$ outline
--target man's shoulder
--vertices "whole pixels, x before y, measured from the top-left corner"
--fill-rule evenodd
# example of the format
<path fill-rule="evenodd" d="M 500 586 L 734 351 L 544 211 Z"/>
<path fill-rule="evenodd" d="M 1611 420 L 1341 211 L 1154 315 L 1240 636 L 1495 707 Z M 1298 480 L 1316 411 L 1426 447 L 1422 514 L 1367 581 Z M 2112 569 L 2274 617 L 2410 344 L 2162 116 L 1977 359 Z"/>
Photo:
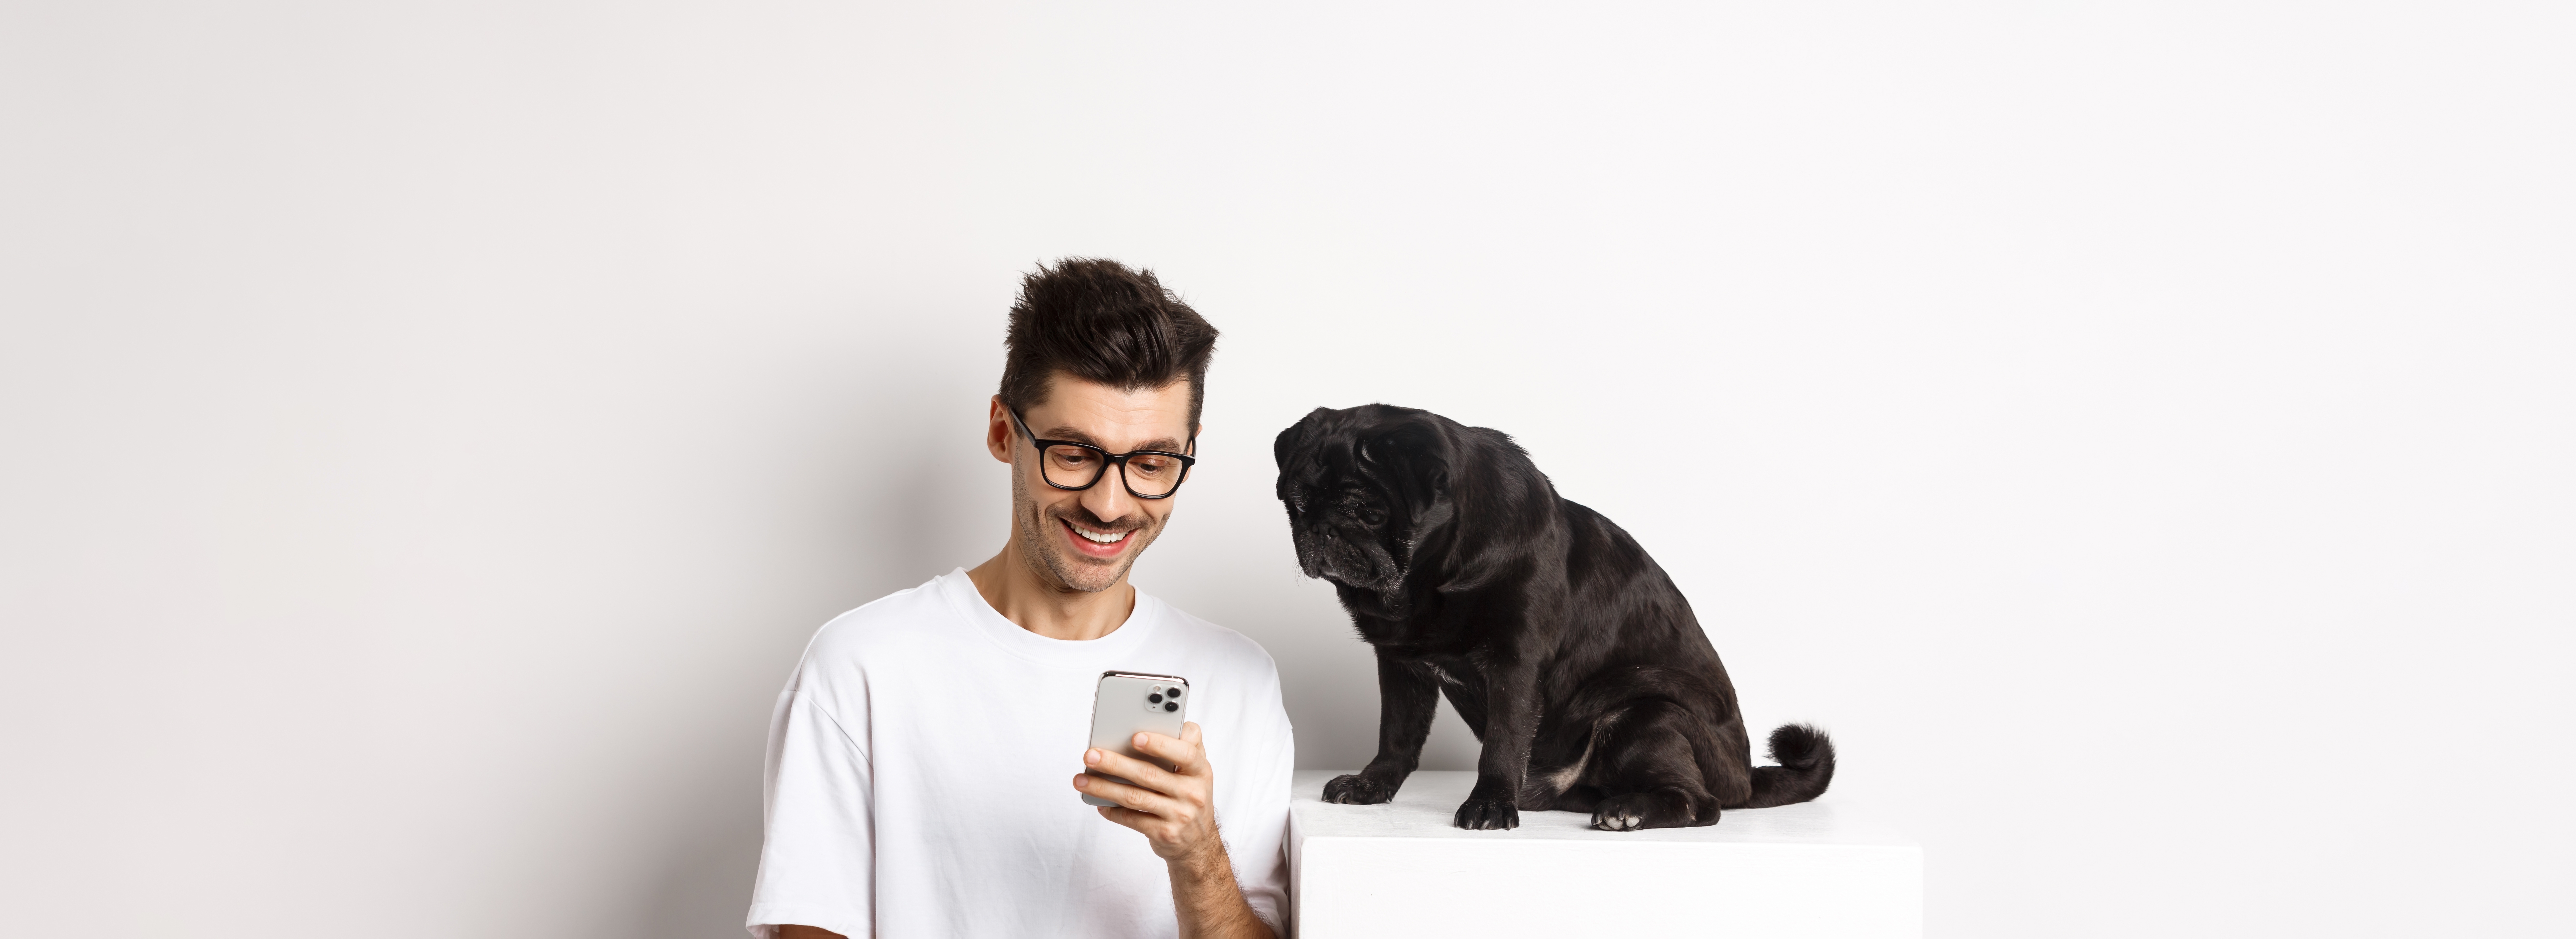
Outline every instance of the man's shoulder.
<path fill-rule="evenodd" d="M 954 635 L 953 622 L 958 616 L 941 591 L 941 578 L 934 578 L 918 586 L 898 591 L 837 615 L 822 625 L 810 640 L 804 657 L 808 663 L 820 661 L 853 661 Z"/>

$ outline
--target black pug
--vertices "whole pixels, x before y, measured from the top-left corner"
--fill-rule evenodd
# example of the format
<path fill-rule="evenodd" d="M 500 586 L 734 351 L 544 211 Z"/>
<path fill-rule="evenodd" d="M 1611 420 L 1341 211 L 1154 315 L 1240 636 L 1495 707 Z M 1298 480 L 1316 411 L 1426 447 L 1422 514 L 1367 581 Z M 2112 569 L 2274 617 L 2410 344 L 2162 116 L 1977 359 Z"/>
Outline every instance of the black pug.
<path fill-rule="evenodd" d="M 1632 537 L 1598 513 L 1558 496 L 1548 479 L 1507 435 L 1415 409 L 1375 404 L 1341 410 L 1319 408 L 1276 437 L 1277 493 L 1286 506 L 1302 571 L 1333 583 L 1359 634 L 1375 648 L 1381 699 L 1379 750 L 1364 770 L 1326 783 L 1323 801 L 1352 804 L 1386 803 L 1416 767 L 1442 692 L 1482 744 L 1476 785 L 1454 817 L 1461 829 L 1514 829 L 1521 809 L 1589 812 L 1596 829 L 1624 830 L 1716 824 L 1721 809 L 1769 807 L 1811 800 L 1826 790 L 1835 766 L 1831 741 L 1813 726 L 1783 725 L 1768 740 L 1776 766 L 1753 767 L 1735 692 L 1720 660 L 1677 587 Z"/>

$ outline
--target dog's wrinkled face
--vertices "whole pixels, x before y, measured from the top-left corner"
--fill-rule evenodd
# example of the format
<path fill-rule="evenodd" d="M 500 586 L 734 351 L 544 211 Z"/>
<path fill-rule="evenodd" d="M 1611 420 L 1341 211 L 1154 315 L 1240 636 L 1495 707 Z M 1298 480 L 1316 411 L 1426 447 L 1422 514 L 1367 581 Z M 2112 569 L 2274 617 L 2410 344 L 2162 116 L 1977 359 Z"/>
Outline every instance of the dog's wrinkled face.
<path fill-rule="evenodd" d="M 1276 493 L 1288 511 L 1294 543 L 1303 573 L 1349 587 L 1384 593 L 1400 585 L 1413 563 L 1418 535 L 1447 517 L 1442 482 L 1446 476 L 1435 430 L 1409 409 L 1371 405 L 1338 411 L 1319 408 L 1278 436 L 1274 451 L 1280 470 Z"/>

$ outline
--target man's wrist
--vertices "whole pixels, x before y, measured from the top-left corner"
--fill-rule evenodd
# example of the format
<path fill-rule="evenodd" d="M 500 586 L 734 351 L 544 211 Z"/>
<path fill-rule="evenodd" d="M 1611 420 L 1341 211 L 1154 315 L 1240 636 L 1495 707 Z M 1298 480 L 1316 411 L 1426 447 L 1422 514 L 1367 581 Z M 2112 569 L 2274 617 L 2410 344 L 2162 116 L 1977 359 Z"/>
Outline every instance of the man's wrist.
<path fill-rule="evenodd" d="M 1256 936 L 1276 939 L 1276 933 L 1252 911 L 1233 875 L 1230 858 L 1221 842 L 1168 861 L 1184 939 L 1251 939 Z"/>
<path fill-rule="evenodd" d="M 1212 838 L 1209 844 L 1186 854 L 1170 859 L 1167 863 L 1175 876 L 1185 876 L 1192 879 L 1221 879 L 1230 882 L 1232 878 L 1230 860 L 1221 841 Z"/>

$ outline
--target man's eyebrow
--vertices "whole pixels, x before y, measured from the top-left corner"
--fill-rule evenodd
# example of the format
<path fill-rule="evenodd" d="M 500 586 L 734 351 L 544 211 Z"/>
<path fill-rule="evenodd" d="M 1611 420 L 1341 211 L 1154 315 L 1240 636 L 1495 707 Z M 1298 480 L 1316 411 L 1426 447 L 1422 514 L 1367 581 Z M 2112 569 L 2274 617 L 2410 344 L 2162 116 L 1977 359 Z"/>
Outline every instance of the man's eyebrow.
<path fill-rule="evenodd" d="M 1099 444 L 1098 440 L 1085 432 L 1069 426 L 1059 425 L 1051 428 L 1038 436 L 1044 439 L 1073 441 L 1107 449 Z M 1168 436 L 1141 443 L 1136 449 L 1179 453 L 1187 444 Z"/>
<path fill-rule="evenodd" d="M 1063 425 L 1059 425 L 1048 429 L 1036 436 L 1052 440 L 1067 440 L 1089 444 L 1097 445 L 1097 441 L 1086 433 L 1078 429 Z"/>

